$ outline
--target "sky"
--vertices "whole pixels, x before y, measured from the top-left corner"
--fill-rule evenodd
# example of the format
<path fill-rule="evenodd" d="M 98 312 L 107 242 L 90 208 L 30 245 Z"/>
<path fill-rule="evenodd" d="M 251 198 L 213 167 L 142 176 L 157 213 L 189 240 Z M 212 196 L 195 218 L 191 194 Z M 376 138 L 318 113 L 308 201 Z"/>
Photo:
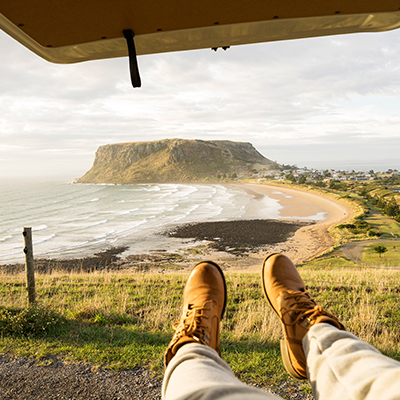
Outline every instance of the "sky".
<path fill-rule="evenodd" d="M 72 180 L 81 176 L 91 167 L 97 148 L 104 144 L 173 138 L 215 140 L 229 140 L 251 142 L 265 157 L 280 163 L 317 168 L 385 170 L 400 167 L 400 29 L 391 32 L 355 34 L 237 46 L 215 52 L 210 49 L 142 56 L 138 58 L 142 84 L 141 89 L 133 89 L 130 82 L 128 57 L 64 65 L 48 63 L 0 31 L 0 177 L 56 178 Z"/>

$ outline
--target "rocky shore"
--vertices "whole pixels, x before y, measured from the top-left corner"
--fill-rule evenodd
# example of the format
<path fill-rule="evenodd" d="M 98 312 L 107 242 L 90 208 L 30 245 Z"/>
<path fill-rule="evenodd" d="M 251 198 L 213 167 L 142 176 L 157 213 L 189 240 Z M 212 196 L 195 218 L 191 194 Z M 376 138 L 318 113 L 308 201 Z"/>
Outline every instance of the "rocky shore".
<path fill-rule="evenodd" d="M 250 252 L 259 251 L 262 247 L 279 243 L 284 242 L 296 232 L 299 228 L 311 225 L 311 222 L 291 221 L 267 220 L 256 219 L 254 220 L 246 220 L 226 221 L 208 222 L 180 225 L 163 233 L 169 236 L 184 239 L 191 239 L 199 241 L 210 241 L 209 247 L 218 251 L 228 252 L 237 255 Z"/>

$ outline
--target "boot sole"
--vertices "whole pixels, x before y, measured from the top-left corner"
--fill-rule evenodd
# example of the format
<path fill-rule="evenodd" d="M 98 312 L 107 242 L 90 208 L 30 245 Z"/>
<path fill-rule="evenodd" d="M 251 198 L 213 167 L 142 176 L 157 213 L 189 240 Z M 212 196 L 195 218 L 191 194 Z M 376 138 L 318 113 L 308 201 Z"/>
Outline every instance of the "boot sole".
<path fill-rule="evenodd" d="M 298 373 L 293 367 L 291 362 L 288 348 L 286 339 L 281 339 L 280 342 L 280 347 L 282 359 L 285 368 L 289 375 L 294 378 L 300 380 L 306 380 L 307 378 L 299 374 Z"/>
<path fill-rule="evenodd" d="M 288 346 L 286 338 L 280 340 L 280 347 L 282 360 L 285 368 L 289 375 L 296 379 L 303 380 L 307 379 L 307 378 L 299 374 L 294 368 L 291 361 L 289 353 Z M 265 285 L 264 275 L 265 265 L 266 262 L 270 257 L 280 253 L 273 253 L 266 258 L 263 263 L 262 272 L 262 284 L 264 296 L 271 308 L 275 313 L 280 321 L 282 326 L 282 331 L 285 332 L 285 326 L 280 317 L 278 313 L 273 306 L 270 299 L 269 299 Z"/>

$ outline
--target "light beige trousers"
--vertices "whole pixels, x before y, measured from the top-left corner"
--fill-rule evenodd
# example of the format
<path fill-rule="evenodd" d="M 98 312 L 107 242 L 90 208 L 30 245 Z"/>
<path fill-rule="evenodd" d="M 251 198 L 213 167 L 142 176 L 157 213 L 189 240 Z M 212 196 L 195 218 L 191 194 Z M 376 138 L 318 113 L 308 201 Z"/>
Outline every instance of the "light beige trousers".
<path fill-rule="evenodd" d="M 307 358 L 308 376 L 311 383 L 314 396 L 316 400 L 348 400 L 381 400 L 400 399 L 400 363 L 383 355 L 376 349 L 360 340 L 351 333 L 339 330 L 331 325 L 322 323 L 313 326 L 303 340 L 303 347 Z M 199 344 L 188 344 L 181 347 L 168 366 L 165 373 L 162 390 L 162 399 L 167 400 L 275 400 L 281 398 L 248 386 L 239 381 L 233 374 L 227 363 L 223 361 L 213 349 Z"/>

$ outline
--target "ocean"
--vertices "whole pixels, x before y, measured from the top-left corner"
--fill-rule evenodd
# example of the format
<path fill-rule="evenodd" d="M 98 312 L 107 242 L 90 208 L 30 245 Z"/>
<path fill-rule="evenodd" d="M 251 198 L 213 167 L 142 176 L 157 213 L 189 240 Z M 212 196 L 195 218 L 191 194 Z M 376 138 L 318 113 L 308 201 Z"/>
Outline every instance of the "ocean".
<path fill-rule="evenodd" d="M 62 258 L 87 256 L 114 246 L 129 246 L 130 253 L 144 253 L 160 249 L 170 251 L 193 245 L 192 241 L 184 246 L 181 240 L 160 235 L 159 233 L 177 224 L 210 221 L 224 221 L 255 218 L 250 211 L 256 209 L 258 218 L 274 219 L 279 217 L 279 211 L 282 207 L 278 200 L 263 196 L 258 196 L 240 185 L 204 184 L 158 184 L 112 185 L 71 184 L 64 182 L 1 182 L 0 211 L 0 264 L 24 262 L 22 227 L 32 227 L 34 257 L 53 257 Z"/>

